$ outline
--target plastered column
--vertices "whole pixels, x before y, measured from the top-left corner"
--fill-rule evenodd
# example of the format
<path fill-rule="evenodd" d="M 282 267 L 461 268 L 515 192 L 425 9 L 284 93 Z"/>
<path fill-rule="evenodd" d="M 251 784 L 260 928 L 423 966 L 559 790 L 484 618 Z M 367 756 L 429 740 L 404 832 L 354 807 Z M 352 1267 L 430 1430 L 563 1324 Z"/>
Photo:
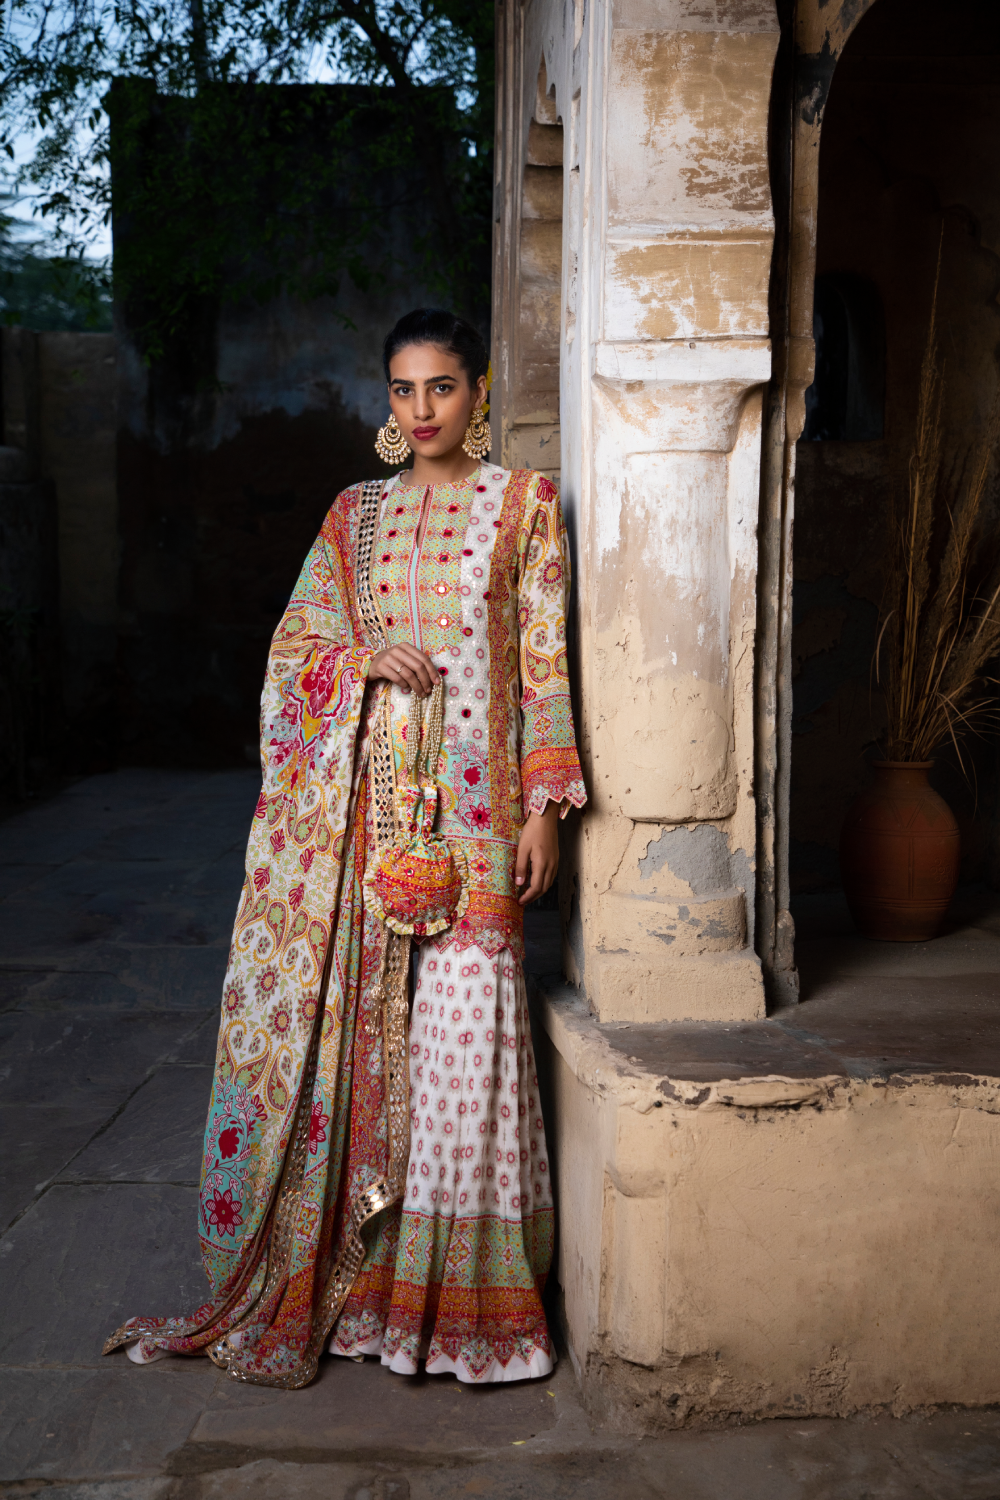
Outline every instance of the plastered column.
<path fill-rule="evenodd" d="M 753 794 L 753 687 L 762 392 L 771 370 L 767 304 L 773 229 L 767 159 L 768 104 L 778 31 L 772 0 L 547 0 L 500 0 L 498 15 L 499 136 L 495 250 L 495 403 L 502 459 L 559 472 L 575 567 L 573 659 L 581 749 L 591 800 L 586 816 L 566 831 L 561 886 L 568 972 L 602 1020 L 745 1019 L 764 1014 L 763 983 L 753 944 L 756 827 Z M 558 410 L 540 391 L 557 226 L 561 243 L 561 348 Z M 538 191 L 541 172 L 555 173 L 556 144 L 561 152 L 562 220 Z M 544 278 L 533 249 L 542 225 L 548 250 Z M 542 451 L 559 434 L 560 464 Z"/>
<path fill-rule="evenodd" d="M 564 268 L 566 344 L 561 395 L 563 490 L 575 533 L 582 745 L 592 804 L 567 851 L 572 874 L 564 883 L 568 971 L 604 1020 L 735 1019 L 763 1015 L 763 985 L 752 942 L 755 827 L 752 778 L 752 679 L 762 388 L 769 378 L 768 283 L 773 233 L 766 155 L 768 100 L 778 30 L 771 0 L 729 6 L 620 0 L 588 9 L 572 61 L 553 56 L 557 101 L 567 134 Z"/>

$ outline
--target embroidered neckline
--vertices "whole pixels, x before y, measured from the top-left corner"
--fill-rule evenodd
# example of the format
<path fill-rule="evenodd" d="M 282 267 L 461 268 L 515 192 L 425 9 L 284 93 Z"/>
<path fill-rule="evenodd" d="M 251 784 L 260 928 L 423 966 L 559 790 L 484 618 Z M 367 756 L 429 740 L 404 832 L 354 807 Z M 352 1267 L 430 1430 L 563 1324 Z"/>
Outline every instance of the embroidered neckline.
<path fill-rule="evenodd" d="M 397 490 L 407 493 L 411 492 L 423 496 L 428 489 L 436 494 L 442 491 L 449 490 L 460 491 L 474 484 L 480 477 L 485 469 L 481 463 L 477 469 L 460 481 L 451 481 L 430 485 L 404 485 L 400 483 L 401 475 L 403 471 L 392 477 L 391 486 L 392 490 Z"/>

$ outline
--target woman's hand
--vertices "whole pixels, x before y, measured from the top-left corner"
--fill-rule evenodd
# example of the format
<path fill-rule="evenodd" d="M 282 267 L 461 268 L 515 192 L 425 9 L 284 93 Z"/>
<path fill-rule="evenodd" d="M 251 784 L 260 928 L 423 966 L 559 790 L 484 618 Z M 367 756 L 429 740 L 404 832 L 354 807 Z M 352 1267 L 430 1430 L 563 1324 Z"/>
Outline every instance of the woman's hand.
<path fill-rule="evenodd" d="M 548 890 L 556 877 L 559 862 L 558 839 L 558 804 L 549 801 L 543 814 L 530 812 L 519 839 L 515 869 L 515 888 L 525 887 L 519 896 L 519 904 L 524 906 Z"/>
<path fill-rule="evenodd" d="M 368 674 L 369 680 L 384 679 L 400 687 L 405 694 L 415 690 L 419 696 L 424 697 L 430 694 L 440 675 L 436 666 L 430 657 L 409 643 L 401 643 L 376 654 L 371 663 Z"/>

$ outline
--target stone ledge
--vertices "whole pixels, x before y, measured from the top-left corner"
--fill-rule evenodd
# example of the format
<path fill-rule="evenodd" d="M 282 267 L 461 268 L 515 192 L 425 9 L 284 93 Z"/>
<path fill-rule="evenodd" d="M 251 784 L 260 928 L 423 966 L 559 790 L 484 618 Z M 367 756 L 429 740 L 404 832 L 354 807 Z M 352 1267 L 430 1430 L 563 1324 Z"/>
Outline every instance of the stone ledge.
<path fill-rule="evenodd" d="M 783 1025 L 778 1019 L 753 1024 L 777 1042 L 773 1069 L 755 1072 L 752 1060 L 745 1064 L 717 1057 L 721 1037 L 745 1034 L 749 1027 L 723 1027 L 710 1023 L 627 1024 L 597 1020 L 578 991 L 551 975 L 532 981 L 532 994 L 550 1041 L 578 1081 L 594 1093 L 643 1114 L 665 1105 L 686 1110 L 797 1108 L 802 1106 L 847 1107 L 853 1084 L 909 1089 L 916 1094 L 944 1088 L 952 1105 L 1000 1113 L 1000 1078 L 973 1067 L 958 1068 L 897 1060 L 880 1069 L 869 1068 L 862 1057 L 841 1058 L 816 1046 L 811 1058 L 793 1036 L 786 1049 L 779 1049 Z"/>
<path fill-rule="evenodd" d="M 559 1279 L 564 1290 L 568 1339 L 590 1413 L 624 1431 L 647 1433 L 779 1416 L 845 1416 L 862 1411 L 923 1412 L 938 1406 L 989 1404 L 999 1399 L 996 1200 L 993 1167 L 1000 1141 L 1000 974 L 985 973 L 961 978 L 828 980 L 814 999 L 760 1022 L 631 1024 L 596 1020 L 578 991 L 545 974 L 532 983 L 546 1091 L 555 1104 L 551 1149 L 560 1216 Z M 918 1337 L 923 1358 L 911 1358 Z"/>
<path fill-rule="evenodd" d="M 673 1103 L 701 1103 L 710 1096 L 698 1086 L 710 1085 L 720 1102 L 724 1082 L 739 1090 L 743 1103 L 749 1103 L 748 1083 L 778 1082 L 787 1085 L 788 1103 L 797 1092 L 851 1080 L 924 1082 L 978 1090 L 984 1103 L 1000 1089 L 1000 974 L 984 973 L 945 983 L 940 978 L 848 979 L 825 986 L 822 996 L 760 1020 L 644 1022 L 600 1019 L 592 1014 L 582 993 L 556 975 L 542 975 L 531 981 L 550 1037 L 571 1066 L 575 1057 L 604 1088 L 612 1077 L 658 1090 Z M 717 961 L 727 955 L 705 955 L 695 962 Z"/>

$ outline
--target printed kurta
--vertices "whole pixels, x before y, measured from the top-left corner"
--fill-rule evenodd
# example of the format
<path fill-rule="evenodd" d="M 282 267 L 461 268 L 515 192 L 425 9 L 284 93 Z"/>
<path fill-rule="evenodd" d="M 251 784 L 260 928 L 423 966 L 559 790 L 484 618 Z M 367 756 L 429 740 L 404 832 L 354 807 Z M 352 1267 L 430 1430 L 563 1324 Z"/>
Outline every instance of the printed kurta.
<path fill-rule="evenodd" d="M 546 1374 L 552 1359 L 539 1296 L 551 1258 L 552 1208 L 524 993 L 522 916 L 512 880 L 518 839 L 527 810 L 584 804 L 568 691 L 565 632 L 568 566 L 558 496 L 542 475 L 483 467 L 466 482 L 419 491 L 396 482 L 357 487 L 339 495 L 311 551 L 272 646 L 262 707 L 262 785 L 225 987 L 217 1066 L 205 1142 L 200 1231 L 212 1299 L 189 1318 L 131 1320 L 107 1342 L 143 1359 L 165 1352 L 207 1352 L 235 1378 L 290 1387 L 307 1383 L 328 1340 L 335 1353 L 377 1352 L 395 1370 L 451 1370 L 468 1381 Z M 384 839 L 393 779 L 402 770 L 411 701 L 401 690 L 365 682 L 374 651 L 409 640 L 432 656 L 446 684 L 437 832 L 465 849 L 470 877 L 469 904 L 456 926 L 421 944 L 412 1023 L 387 1019 L 379 985 L 386 934 L 362 897 L 365 871 Z"/>

